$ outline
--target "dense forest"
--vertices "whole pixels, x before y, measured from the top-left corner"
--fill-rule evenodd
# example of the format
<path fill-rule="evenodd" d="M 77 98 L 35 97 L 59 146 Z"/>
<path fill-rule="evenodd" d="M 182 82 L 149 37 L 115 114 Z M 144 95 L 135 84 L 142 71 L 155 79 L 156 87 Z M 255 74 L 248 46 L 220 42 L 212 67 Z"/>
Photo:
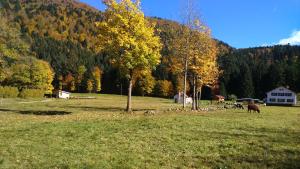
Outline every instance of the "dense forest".
<path fill-rule="evenodd" d="M 300 83 L 300 46 L 292 46 L 288 45 L 284 46 L 277 45 L 279 46 L 263 47 L 244 49 L 235 49 L 224 55 L 219 57 L 220 68 L 224 70 L 223 74 L 220 78 L 220 91 L 222 95 L 235 94 L 239 97 L 251 97 L 264 98 L 266 92 L 280 86 L 287 87 L 299 93 L 300 89 L 299 81 Z"/>
<path fill-rule="evenodd" d="M 21 42 L 26 49 L 15 49 L 19 55 L 24 55 L 29 56 L 25 60 L 34 60 L 29 58 L 37 58 L 36 62 L 43 60 L 49 63 L 53 70 L 54 79 L 52 85 L 57 89 L 61 89 L 75 92 L 93 92 L 125 94 L 127 86 L 126 79 L 122 78 L 120 71 L 112 66 L 108 60 L 105 52 L 98 52 L 97 47 L 100 42 L 98 37 L 99 31 L 94 23 L 102 20 L 103 16 L 102 12 L 77 1 L 67 0 L 0 0 L 1 18 L 5 19 L 8 24 L 0 24 L 0 30 L 14 30 L 12 34 L 19 35 L 17 42 L 11 42 L 17 45 Z M 202 94 L 203 98 L 210 98 L 212 94 L 220 94 L 227 96 L 233 94 L 239 97 L 252 97 L 263 98 L 266 92 L 278 86 L 287 86 L 296 92 L 300 92 L 300 46 L 275 46 L 244 49 L 236 49 L 220 41 L 215 40 L 217 45 L 218 61 L 221 72 L 218 83 L 214 84 L 214 90 L 204 86 Z M 180 90 L 182 83 L 182 77 L 173 71 L 171 61 L 174 56 L 174 52 L 172 46 L 172 40 L 177 38 L 179 30 L 183 27 L 179 23 L 159 18 L 148 18 L 150 22 L 156 24 L 156 34 L 160 36 L 163 47 L 161 53 L 162 57 L 161 62 L 156 69 L 152 73 L 153 76 L 141 78 L 135 82 L 133 91 L 135 95 L 150 95 L 164 97 L 171 97 Z M 1 68 L 0 72 L 4 72 L 9 69 L 14 75 L 14 70 L 20 70 L 20 62 L 24 63 L 22 59 L 14 62 L 9 61 L 13 58 L 8 58 L 11 54 L 5 50 L 0 48 L 0 63 Z M 0 74 L 1 78 L 0 82 L 2 86 L 8 85 L 20 87 L 22 86 L 35 88 L 37 84 L 28 82 L 20 83 L 11 78 L 5 77 Z M 1 47 L 8 43 L 5 39 L 12 39 L 4 35 L 0 34 L 0 39 Z M 25 67 L 36 65 L 31 61 Z M 39 68 L 45 69 L 46 66 Z M 41 64 L 46 65 L 43 61 Z"/>

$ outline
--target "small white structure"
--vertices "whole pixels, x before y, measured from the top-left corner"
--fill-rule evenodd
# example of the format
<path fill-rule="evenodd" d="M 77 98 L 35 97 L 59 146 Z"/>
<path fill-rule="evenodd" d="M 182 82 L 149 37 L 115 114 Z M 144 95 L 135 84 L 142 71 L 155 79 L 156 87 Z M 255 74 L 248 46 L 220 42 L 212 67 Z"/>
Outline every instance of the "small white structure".
<path fill-rule="evenodd" d="M 180 92 L 180 93 L 174 96 L 174 99 L 175 103 L 181 103 L 182 105 L 184 98 L 183 92 Z M 193 100 L 190 96 L 189 98 L 186 94 L 186 104 L 192 104 Z"/>
<path fill-rule="evenodd" d="M 57 98 L 64 99 L 69 99 L 71 94 L 71 93 L 64 91 L 59 90 L 55 92 Z"/>
<path fill-rule="evenodd" d="M 297 103 L 297 97 L 296 93 L 284 87 L 279 87 L 267 93 L 267 97 L 266 102 L 267 105 L 296 105 Z"/>

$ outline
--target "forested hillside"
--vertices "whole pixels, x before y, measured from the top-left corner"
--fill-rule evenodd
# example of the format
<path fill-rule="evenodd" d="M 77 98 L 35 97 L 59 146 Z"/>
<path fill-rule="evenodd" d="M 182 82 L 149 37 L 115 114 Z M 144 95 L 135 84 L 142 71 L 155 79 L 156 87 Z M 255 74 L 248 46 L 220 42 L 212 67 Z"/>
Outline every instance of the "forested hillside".
<path fill-rule="evenodd" d="M 220 88 L 222 95 L 231 94 L 235 94 L 240 97 L 254 97 L 263 98 L 268 91 L 280 86 L 288 87 L 296 92 L 300 92 L 300 46 L 291 46 L 288 45 L 284 46 L 263 47 L 244 49 L 233 50 L 225 55 L 219 57 L 219 61 L 220 67 L 224 70 L 223 74 L 220 78 Z"/>
<path fill-rule="evenodd" d="M 14 86 L 20 89 L 38 89 L 42 91 L 40 92 L 51 93 L 53 89 L 51 84 L 53 80 L 53 76 L 54 74 L 48 62 L 35 58 L 35 54 L 30 51 L 30 46 L 21 38 L 21 34 L 14 23 L 10 23 L 6 18 L 0 15 L 0 81 L 1 85 L 10 86 Z M 17 92 L 12 93 L 8 92 L 8 95 L 16 95 Z M 0 90 L 4 90 L 1 87 Z"/>
<path fill-rule="evenodd" d="M 93 72 L 96 68 L 107 70 L 102 59 L 102 55 L 95 52 L 95 46 L 98 41 L 96 36 L 98 33 L 94 22 L 101 20 L 101 13 L 95 9 L 84 4 L 74 1 L 46 0 L 41 1 L 33 0 L 26 0 L 22 1 L 16 0 L 0 0 L 2 8 L 1 10 L 2 15 L 8 19 L 10 23 L 19 29 L 22 35 L 22 39 L 28 44 L 32 53 L 38 58 L 49 62 L 55 73 L 55 77 L 53 84 L 55 88 L 63 88 L 64 90 L 85 92 L 87 87 L 88 80 L 93 78 Z"/>
<path fill-rule="evenodd" d="M 20 34 L 21 41 L 28 46 L 28 51 L 20 53 L 23 55 L 34 57 L 47 61 L 51 66 L 55 74 L 53 84 L 56 89 L 62 89 L 70 91 L 87 92 L 94 92 L 115 93 L 126 92 L 126 79 L 121 78 L 120 72 L 111 65 L 107 58 L 105 53 L 99 53 L 97 49 L 99 42 L 98 33 L 99 35 L 95 22 L 102 20 L 102 13 L 91 7 L 73 0 L 0 0 L 1 16 L 6 19 L 10 26 L 16 28 L 14 34 Z M 256 97 L 263 98 L 265 92 L 279 86 L 288 86 L 299 93 L 300 89 L 300 46 L 279 46 L 244 49 L 235 49 L 224 43 L 216 40 L 218 49 L 219 65 L 223 72 L 220 77 L 219 83 L 215 95 L 219 92 L 224 95 L 234 94 L 240 97 Z M 167 97 L 171 96 L 182 88 L 182 74 L 179 74 L 172 69 L 172 61 L 176 56 L 171 42 L 178 37 L 178 33 L 182 27 L 179 23 L 158 18 L 149 18 L 150 21 L 156 24 L 156 34 L 160 36 L 163 45 L 161 62 L 155 71 L 153 72 L 153 76 L 148 76 L 138 80 L 134 86 L 134 93 L 137 95 L 151 95 Z M 16 85 L 7 79 L 0 81 L 2 85 Z M 5 72 L 5 67 L 1 62 L 1 71 Z M 204 90 L 203 96 L 209 97 L 206 90 Z M 0 51 L 0 57 L 4 56 L 2 51 Z M 1 41 L 2 45 L 7 42 Z"/>

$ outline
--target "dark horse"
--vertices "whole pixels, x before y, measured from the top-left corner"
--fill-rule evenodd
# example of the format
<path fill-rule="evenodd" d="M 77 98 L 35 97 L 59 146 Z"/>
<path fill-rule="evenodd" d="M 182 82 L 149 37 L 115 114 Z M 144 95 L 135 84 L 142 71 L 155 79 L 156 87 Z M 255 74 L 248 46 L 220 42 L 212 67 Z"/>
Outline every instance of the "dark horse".
<path fill-rule="evenodd" d="M 260 113 L 260 110 L 258 106 L 254 104 L 249 104 L 248 107 L 248 112 L 250 112 L 251 114 L 252 110 L 255 112 Z"/>

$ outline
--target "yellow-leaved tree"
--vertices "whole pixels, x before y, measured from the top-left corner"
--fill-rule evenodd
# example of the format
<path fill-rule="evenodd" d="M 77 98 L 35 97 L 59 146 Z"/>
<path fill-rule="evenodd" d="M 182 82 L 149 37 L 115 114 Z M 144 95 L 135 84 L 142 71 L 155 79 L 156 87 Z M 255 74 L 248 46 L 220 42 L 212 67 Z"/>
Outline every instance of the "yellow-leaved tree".
<path fill-rule="evenodd" d="M 171 69 L 175 75 L 176 74 L 180 75 L 184 74 L 184 76 L 190 80 L 191 87 L 193 95 L 193 100 L 192 109 L 194 110 L 198 109 L 197 99 L 198 101 L 197 93 L 201 92 L 201 87 L 204 85 L 213 85 L 217 79 L 219 74 L 219 71 L 217 63 L 216 45 L 210 34 L 210 30 L 199 21 L 201 20 L 195 18 L 195 19 L 190 26 L 183 25 L 180 31 L 177 38 L 173 39 L 172 46 L 172 50 L 174 51 L 173 56 L 170 62 L 172 63 Z M 184 79 L 184 86 L 188 86 L 187 85 Z M 183 91 L 185 91 L 184 88 L 183 86 Z"/>
<path fill-rule="evenodd" d="M 101 81 L 102 73 L 103 73 L 101 69 L 97 66 L 95 68 L 94 66 L 92 73 L 94 84 L 94 91 L 96 92 L 100 92 L 101 90 Z"/>
<path fill-rule="evenodd" d="M 145 17 L 140 7 L 140 0 L 133 1 L 129 0 L 122 0 L 118 1 L 114 0 L 105 0 L 103 1 L 107 8 L 104 14 L 104 18 L 103 22 L 95 23 L 100 31 L 98 37 L 100 41 L 98 46 L 100 50 L 104 51 L 109 54 L 111 63 L 118 68 L 123 75 L 128 79 L 128 95 L 126 112 L 132 112 L 131 97 L 133 83 L 140 73 L 146 71 L 154 69 L 159 64 L 161 55 L 160 54 L 162 46 L 159 37 L 154 34 L 154 25 L 149 22 Z"/>
<path fill-rule="evenodd" d="M 193 99 L 192 110 L 198 109 L 198 103 L 197 105 L 198 98 L 197 93 L 201 91 L 202 85 L 214 85 L 218 77 L 219 73 L 219 69 L 217 63 L 217 50 L 216 46 L 215 41 L 211 38 L 210 31 L 207 27 L 201 24 L 200 20 L 195 20 L 195 25 L 192 31 L 191 29 L 190 48 L 190 55 L 188 69 L 190 73 L 190 79 L 193 89 Z"/>
<path fill-rule="evenodd" d="M 45 61 L 39 60 L 35 60 L 30 67 L 31 76 L 30 77 L 32 85 L 32 88 L 35 88 L 44 90 L 46 94 L 52 94 L 52 90 L 54 89 L 51 83 L 52 83 L 54 77 L 54 73 L 49 63 Z"/>

